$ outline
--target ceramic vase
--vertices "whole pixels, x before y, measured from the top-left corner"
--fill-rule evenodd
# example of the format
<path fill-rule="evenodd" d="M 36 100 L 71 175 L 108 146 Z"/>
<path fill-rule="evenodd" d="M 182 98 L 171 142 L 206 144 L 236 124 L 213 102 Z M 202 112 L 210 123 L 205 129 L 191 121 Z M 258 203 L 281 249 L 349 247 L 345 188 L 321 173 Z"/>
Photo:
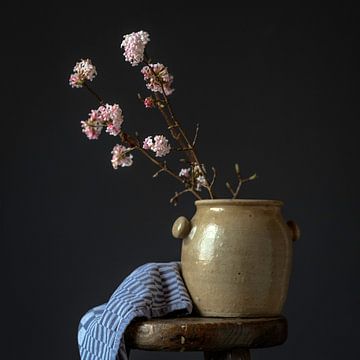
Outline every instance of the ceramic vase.
<path fill-rule="evenodd" d="M 172 231 L 174 236 L 182 239 L 181 264 L 183 278 L 193 301 L 195 311 L 199 316 L 220 317 L 250 317 L 275 316 L 280 314 L 287 296 L 292 264 L 293 241 L 299 238 L 300 234 L 298 226 L 292 221 L 285 222 L 281 212 L 282 202 L 273 200 L 222 200 L 200 200 L 195 202 L 196 210 L 195 214 L 190 221 L 183 217 L 178 218 L 174 223 Z"/>

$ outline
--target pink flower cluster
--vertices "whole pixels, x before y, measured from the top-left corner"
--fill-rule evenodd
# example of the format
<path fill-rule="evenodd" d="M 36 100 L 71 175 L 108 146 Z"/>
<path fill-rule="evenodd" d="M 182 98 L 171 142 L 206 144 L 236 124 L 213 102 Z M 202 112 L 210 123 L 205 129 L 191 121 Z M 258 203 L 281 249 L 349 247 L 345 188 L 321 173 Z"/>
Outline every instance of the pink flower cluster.
<path fill-rule="evenodd" d="M 95 122 L 93 122 L 90 118 L 86 121 L 81 121 L 82 131 L 85 134 L 89 140 L 94 140 L 98 139 L 101 133 L 102 129 L 102 124 Z"/>
<path fill-rule="evenodd" d="M 101 133 L 103 127 L 106 126 L 106 132 L 111 135 L 116 136 L 120 133 L 122 124 L 124 120 L 121 109 L 117 103 L 112 105 L 106 104 L 105 106 L 101 106 L 97 109 L 91 111 L 89 115 L 89 119 L 85 121 L 81 121 L 81 125 L 86 136 L 91 140 L 98 139 Z"/>
<path fill-rule="evenodd" d="M 155 107 L 155 105 L 152 97 L 146 97 L 144 100 L 144 106 L 147 108 L 151 108 Z"/>
<path fill-rule="evenodd" d="M 133 163 L 133 155 L 129 154 L 130 148 L 126 148 L 125 146 L 117 144 L 113 149 L 111 153 L 113 154 L 111 162 L 114 169 L 116 169 L 120 166 L 123 167 L 127 167 L 132 165 Z"/>
<path fill-rule="evenodd" d="M 148 82 L 146 85 L 149 90 L 156 92 L 165 93 L 165 95 L 169 95 L 173 93 L 174 89 L 172 87 L 173 77 L 168 71 L 167 67 L 159 63 L 154 64 L 149 64 L 149 66 L 143 67 L 141 71 L 144 77 L 144 80 Z"/>
<path fill-rule="evenodd" d="M 125 60 L 131 63 L 132 66 L 136 66 L 143 61 L 144 57 L 144 53 L 146 44 L 151 40 L 148 33 L 144 31 L 139 31 L 126 35 L 124 35 L 124 39 L 121 44 L 121 47 L 124 48 L 124 52 Z"/>
<path fill-rule="evenodd" d="M 207 185 L 207 183 L 202 171 L 198 165 L 196 165 L 193 170 L 195 186 L 196 191 L 201 191 L 201 188 Z M 189 179 L 191 176 L 192 169 L 190 168 L 182 168 L 179 173 L 179 176 L 185 179 Z"/>
<path fill-rule="evenodd" d="M 201 191 L 201 188 L 205 186 L 206 186 L 207 183 L 205 177 L 203 175 L 199 175 L 201 176 L 196 177 L 196 189 L 197 191 Z"/>
<path fill-rule="evenodd" d="M 73 69 L 73 74 L 70 75 L 69 83 L 71 87 L 76 88 L 80 88 L 82 87 L 85 80 L 92 81 L 95 77 L 97 74 L 96 68 L 92 63 L 90 59 L 86 59 L 84 60 L 82 59 L 81 61 L 76 63 L 75 67 Z"/>
<path fill-rule="evenodd" d="M 192 168 L 182 168 L 179 173 L 180 178 L 181 177 L 188 178 L 190 177 L 191 169 Z"/>
<path fill-rule="evenodd" d="M 201 191 L 201 188 L 206 186 L 207 184 L 206 178 L 205 178 L 204 174 L 205 170 L 204 165 L 200 166 L 199 165 L 195 165 L 193 169 L 193 174 L 195 181 L 196 189 L 197 191 Z"/>
<path fill-rule="evenodd" d="M 166 155 L 170 152 L 171 148 L 170 143 L 169 145 L 168 141 L 165 136 L 161 135 L 156 135 L 153 140 L 151 136 L 150 136 L 145 139 L 143 143 L 143 149 L 147 150 L 151 150 L 156 153 L 155 154 L 156 157 L 162 157 Z"/>

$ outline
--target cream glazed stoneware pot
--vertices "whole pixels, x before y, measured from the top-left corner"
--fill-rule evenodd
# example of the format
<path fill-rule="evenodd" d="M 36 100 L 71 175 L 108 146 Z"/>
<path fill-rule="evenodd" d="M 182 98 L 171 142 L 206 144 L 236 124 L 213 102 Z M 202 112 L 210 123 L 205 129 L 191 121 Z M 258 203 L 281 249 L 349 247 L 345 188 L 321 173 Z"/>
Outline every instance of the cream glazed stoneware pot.
<path fill-rule="evenodd" d="M 285 222 L 281 213 L 282 202 L 273 200 L 222 200 L 200 200 L 195 202 L 196 212 L 190 222 L 184 217 L 180 217 L 175 221 L 172 231 L 174 237 L 183 239 L 181 257 L 181 265 L 183 278 L 193 301 L 196 312 L 201 316 L 218 317 L 248 317 L 275 316 L 281 313 L 287 295 L 292 263 L 292 242 L 300 237 L 299 227 L 292 221 Z"/>

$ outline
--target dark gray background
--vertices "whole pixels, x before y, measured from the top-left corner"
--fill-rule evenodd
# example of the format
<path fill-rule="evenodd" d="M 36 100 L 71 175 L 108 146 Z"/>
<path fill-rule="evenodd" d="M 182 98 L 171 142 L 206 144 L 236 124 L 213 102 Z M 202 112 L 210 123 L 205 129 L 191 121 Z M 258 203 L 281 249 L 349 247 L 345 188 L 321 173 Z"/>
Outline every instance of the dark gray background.
<path fill-rule="evenodd" d="M 137 130 L 143 135 L 163 131 L 164 125 L 159 115 L 145 110 L 136 98 L 137 92 L 146 93 L 139 69 L 125 63 L 119 46 L 123 34 L 143 29 L 152 34 L 149 50 L 155 59 L 166 64 L 175 77 L 174 107 L 185 128 L 192 133 L 195 122 L 200 122 L 199 151 L 204 162 L 217 167 L 219 174 L 217 191 L 221 197 L 227 195 L 223 183 L 232 177 L 232 164 L 238 161 L 245 175 L 257 172 L 260 179 L 243 189 L 242 197 L 280 199 L 285 202 L 284 217 L 296 220 L 302 228 L 302 238 L 295 245 L 294 269 L 285 312 L 289 322 L 289 338 L 285 345 L 276 348 L 254 351 L 253 359 L 320 359 L 359 358 L 359 212 L 358 129 L 359 113 L 359 10 L 353 6 L 296 8 L 235 6 L 222 2 L 215 6 L 150 2 L 137 2 L 134 6 L 121 2 L 110 5 L 100 2 L 96 4 L 29 6 L 6 7 L 2 26 L 3 91 L 1 156 L 3 160 L 1 208 L 1 238 L 6 290 L 1 293 L 6 303 L 2 310 L 9 323 L 2 328 L 6 331 L 5 359 L 78 359 L 76 339 L 78 321 L 86 310 L 105 301 L 123 278 L 138 265 L 151 261 L 179 260 L 180 243 L 171 237 L 170 228 L 175 218 L 182 214 L 190 217 L 195 211 L 191 197 L 184 197 L 177 209 L 167 203 L 178 185 L 166 177 L 150 178 L 155 168 L 137 155 L 133 167 L 113 171 L 109 155 L 116 139 L 105 135 L 97 142 L 88 142 L 78 125 L 97 104 L 84 90 L 71 89 L 66 82 L 74 64 L 80 58 L 92 58 L 99 73 L 94 85 L 108 102 L 120 102 L 124 110 L 127 131 Z M 200 354 L 176 354 L 135 352 L 132 359 L 201 359 Z"/>

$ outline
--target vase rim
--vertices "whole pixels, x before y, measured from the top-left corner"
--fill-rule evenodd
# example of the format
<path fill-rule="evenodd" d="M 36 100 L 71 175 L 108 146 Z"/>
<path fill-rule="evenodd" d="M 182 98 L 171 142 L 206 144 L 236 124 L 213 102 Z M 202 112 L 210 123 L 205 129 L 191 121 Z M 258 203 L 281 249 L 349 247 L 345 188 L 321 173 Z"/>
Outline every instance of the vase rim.
<path fill-rule="evenodd" d="M 277 200 L 255 199 L 207 199 L 203 200 L 197 200 L 195 201 L 195 205 L 232 205 L 263 206 L 276 206 L 280 207 L 284 205 L 283 201 Z"/>

